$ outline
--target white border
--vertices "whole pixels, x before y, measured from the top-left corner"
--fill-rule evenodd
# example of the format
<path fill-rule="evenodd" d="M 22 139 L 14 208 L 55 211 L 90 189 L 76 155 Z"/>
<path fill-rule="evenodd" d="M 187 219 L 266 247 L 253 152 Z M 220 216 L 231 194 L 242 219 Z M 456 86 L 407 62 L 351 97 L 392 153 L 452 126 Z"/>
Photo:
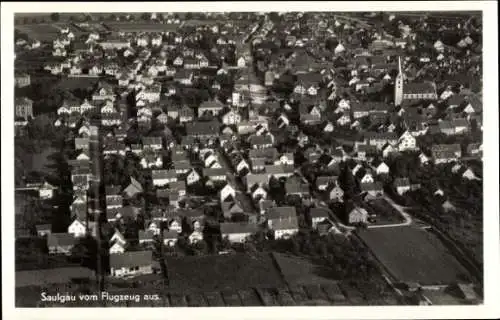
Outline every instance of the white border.
<path fill-rule="evenodd" d="M 60 3 L 44 2 L 1 3 L 2 36 L 1 51 L 2 89 L 1 93 L 2 101 L 2 173 L 2 257 L 3 309 L 7 319 L 113 319 L 140 318 L 145 315 L 148 319 L 198 318 L 203 319 L 278 319 L 329 319 L 334 318 L 357 319 L 383 319 L 411 317 L 416 319 L 471 318 L 496 318 L 500 316 L 498 304 L 500 295 L 499 258 L 498 151 L 498 77 L 497 60 L 498 56 L 497 11 L 497 3 L 493 1 L 418 1 L 386 2 L 382 1 L 316 2 L 205 2 L 178 2 L 166 3 L 162 2 L 106 3 L 66 2 Z M 485 294 L 484 305 L 479 306 L 427 307 L 326 307 L 254 308 L 172 308 L 101 308 L 14 309 L 14 271 L 13 267 L 14 255 L 13 170 L 14 166 L 13 147 L 13 58 L 14 47 L 13 40 L 13 12 L 120 12 L 255 11 L 263 8 L 267 11 L 410 11 L 471 10 L 483 11 L 484 92 L 483 97 L 484 113 L 484 236 Z"/>

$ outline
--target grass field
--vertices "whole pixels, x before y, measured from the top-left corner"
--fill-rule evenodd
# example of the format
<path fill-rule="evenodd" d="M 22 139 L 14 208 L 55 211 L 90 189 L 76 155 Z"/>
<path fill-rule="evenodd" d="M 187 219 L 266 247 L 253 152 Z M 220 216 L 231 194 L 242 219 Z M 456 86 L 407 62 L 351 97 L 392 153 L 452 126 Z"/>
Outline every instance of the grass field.
<path fill-rule="evenodd" d="M 183 291 L 195 291 L 202 290 L 207 291 L 211 290 L 216 291 L 245 289 L 251 287 L 278 287 L 283 285 L 284 283 L 270 256 L 266 254 L 261 254 L 253 256 L 245 254 L 234 254 L 236 255 L 218 256 L 188 257 L 178 258 L 167 258 L 166 264 L 167 264 L 169 280 L 169 289 Z"/>
<path fill-rule="evenodd" d="M 273 253 L 276 262 L 284 279 L 287 283 L 302 284 L 333 284 L 337 281 L 321 276 L 323 267 L 315 265 L 311 262 L 303 258 L 295 257 L 277 253 Z"/>
<path fill-rule="evenodd" d="M 58 37 L 59 33 L 59 29 L 53 25 L 49 23 L 43 24 L 39 23 L 39 24 L 16 25 L 15 28 L 21 32 L 27 34 L 30 38 L 38 40 L 42 42 L 47 41 L 52 41 Z"/>
<path fill-rule="evenodd" d="M 176 31 L 180 24 L 165 24 L 150 22 L 139 22 L 135 23 L 127 22 L 106 22 L 105 25 L 112 30 L 119 32 L 157 32 Z"/>
<path fill-rule="evenodd" d="M 410 227 L 373 229 L 360 232 L 359 235 L 362 239 L 370 248 L 378 259 L 391 273 L 396 278 L 402 282 L 415 282 L 425 285 L 448 284 L 459 281 L 465 277 L 469 279 L 469 274 L 465 269 L 435 236 L 426 231 Z"/>

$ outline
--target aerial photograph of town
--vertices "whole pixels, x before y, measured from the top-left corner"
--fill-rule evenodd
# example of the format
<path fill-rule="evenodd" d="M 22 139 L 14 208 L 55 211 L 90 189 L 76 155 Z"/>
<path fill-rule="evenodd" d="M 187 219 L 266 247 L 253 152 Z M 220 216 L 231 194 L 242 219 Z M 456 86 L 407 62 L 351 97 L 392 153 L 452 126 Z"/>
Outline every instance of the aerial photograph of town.
<path fill-rule="evenodd" d="M 480 305 L 484 303 L 483 250 L 483 22 L 482 11 L 268 12 L 77 12 L 15 13 L 14 18 L 14 81 L 15 273 L 15 307 L 20 308 L 75 307 L 194 307 L 381 306 Z"/>

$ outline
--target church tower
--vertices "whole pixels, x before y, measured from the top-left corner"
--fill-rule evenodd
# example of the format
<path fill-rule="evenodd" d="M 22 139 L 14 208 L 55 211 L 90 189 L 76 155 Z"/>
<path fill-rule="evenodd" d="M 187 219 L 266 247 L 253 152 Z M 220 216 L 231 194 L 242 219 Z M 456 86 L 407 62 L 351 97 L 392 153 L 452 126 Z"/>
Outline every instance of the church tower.
<path fill-rule="evenodd" d="M 398 57 L 398 74 L 395 80 L 394 102 L 396 106 L 397 106 L 401 105 L 403 98 L 403 82 L 404 76 L 402 71 L 401 62 L 401 57 Z"/>

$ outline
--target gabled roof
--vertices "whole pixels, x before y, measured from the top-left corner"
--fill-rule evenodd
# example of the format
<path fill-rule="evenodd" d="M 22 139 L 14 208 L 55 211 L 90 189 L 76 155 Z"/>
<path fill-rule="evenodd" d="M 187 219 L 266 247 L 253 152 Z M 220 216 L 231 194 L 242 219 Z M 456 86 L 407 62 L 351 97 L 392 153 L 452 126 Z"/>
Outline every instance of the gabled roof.
<path fill-rule="evenodd" d="M 403 187 L 410 186 L 410 183 L 409 178 L 396 178 L 394 181 L 395 188 L 396 187 Z"/>
<path fill-rule="evenodd" d="M 229 234 L 250 234 L 255 233 L 258 229 L 256 224 L 250 223 L 235 223 L 228 222 L 224 223 L 220 223 L 220 230 L 222 235 Z"/>
<path fill-rule="evenodd" d="M 293 217 L 289 219 L 279 220 L 277 220 L 273 221 L 272 228 L 274 230 L 289 230 L 298 229 L 298 222 L 297 217 Z"/>
<path fill-rule="evenodd" d="M 297 216 L 296 212 L 296 208 L 291 206 L 282 206 L 280 207 L 273 207 L 269 208 L 267 212 L 267 216 L 268 220 L 278 220 L 283 219 L 296 218 Z"/>
<path fill-rule="evenodd" d="M 75 245 L 75 240 L 73 236 L 73 235 L 66 233 L 50 233 L 47 238 L 47 243 L 48 247 L 57 246 L 71 246 Z"/>
<path fill-rule="evenodd" d="M 325 208 L 316 207 L 310 209 L 309 214 L 311 218 L 329 218 L 331 213 L 331 212 L 329 209 Z"/>
<path fill-rule="evenodd" d="M 110 254 L 110 267 L 115 269 L 124 267 L 126 268 L 138 266 L 146 266 L 151 265 L 152 261 L 152 251 L 130 251 L 119 254 Z"/>

